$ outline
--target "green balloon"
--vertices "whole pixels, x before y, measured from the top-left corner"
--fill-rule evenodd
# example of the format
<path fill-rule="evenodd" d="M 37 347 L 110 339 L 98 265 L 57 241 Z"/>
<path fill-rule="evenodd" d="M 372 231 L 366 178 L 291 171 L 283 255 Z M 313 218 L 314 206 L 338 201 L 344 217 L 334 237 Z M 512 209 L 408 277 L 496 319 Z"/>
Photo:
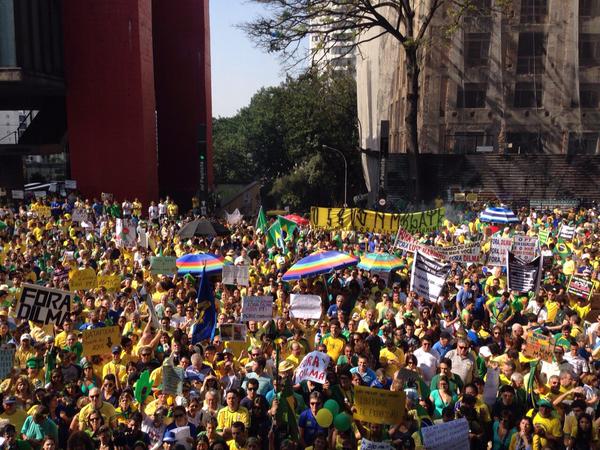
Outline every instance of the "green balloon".
<path fill-rule="evenodd" d="M 339 405 L 335 400 L 331 399 L 330 399 L 325 402 L 323 406 L 330 411 L 334 417 L 338 414 L 340 409 Z"/>
<path fill-rule="evenodd" d="M 352 419 L 350 415 L 346 413 L 340 413 L 335 416 L 333 422 L 334 426 L 338 431 L 343 432 L 347 431 L 351 426 Z"/>

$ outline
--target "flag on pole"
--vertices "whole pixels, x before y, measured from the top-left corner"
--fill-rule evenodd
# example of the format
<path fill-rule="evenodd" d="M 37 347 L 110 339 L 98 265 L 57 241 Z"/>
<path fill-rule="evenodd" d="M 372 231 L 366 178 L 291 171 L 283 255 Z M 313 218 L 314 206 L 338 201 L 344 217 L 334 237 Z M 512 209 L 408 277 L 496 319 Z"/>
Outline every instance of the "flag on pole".
<path fill-rule="evenodd" d="M 275 221 L 268 230 L 267 235 L 267 247 L 270 248 L 276 246 L 281 249 L 285 251 L 285 243 L 282 229 L 279 221 Z"/>
<path fill-rule="evenodd" d="M 262 204 L 261 206 L 258 214 L 257 221 L 255 227 L 255 231 L 259 231 L 263 234 L 266 234 L 268 229 L 268 223 L 267 218 L 263 209 Z"/>
<path fill-rule="evenodd" d="M 206 267 L 204 266 L 201 274 L 200 285 L 197 298 L 198 308 L 200 311 L 197 320 L 192 329 L 192 345 L 202 341 L 210 339 L 214 336 L 214 332 L 216 325 L 216 310 L 212 288 L 206 274 Z"/>
<path fill-rule="evenodd" d="M 278 216 L 277 220 L 282 231 L 285 242 L 290 242 L 293 238 L 293 233 L 297 227 L 296 223 L 281 216 Z"/>

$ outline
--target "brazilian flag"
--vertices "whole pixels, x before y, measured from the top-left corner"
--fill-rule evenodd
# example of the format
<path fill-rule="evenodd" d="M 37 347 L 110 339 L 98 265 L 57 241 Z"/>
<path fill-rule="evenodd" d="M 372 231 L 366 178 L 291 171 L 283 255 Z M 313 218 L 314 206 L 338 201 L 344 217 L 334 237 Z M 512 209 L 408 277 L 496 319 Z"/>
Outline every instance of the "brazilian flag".
<path fill-rule="evenodd" d="M 266 243 L 268 248 L 275 246 L 279 247 L 280 249 L 285 250 L 285 243 L 282 229 L 279 221 L 275 221 L 268 230 L 266 238 Z"/>
<path fill-rule="evenodd" d="M 261 206 L 258 214 L 257 221 L 255 226 L 255 230 L 258 231 L 260 230 L 262 234 L 266 234 L 268 229 L 268 221 L 262 206 Z"/>
<path fill-rule="evenodd" d="M 568 243 L 561 238 L 559 238 L 553 250 L 553 253 L 559 255 L 561 260 L 565 261 L 566 257 L 572 255 L 573 249 L 572 245 Z"/>
<path fill-rule="evenodd" d="M 278 216 L 277 221 L 284 235 L 284 239 L 286 242 L 290 242 L 290 240 L 293 240 L 293 233 L 297 227 L 296 223 L 283 217 Z"/>

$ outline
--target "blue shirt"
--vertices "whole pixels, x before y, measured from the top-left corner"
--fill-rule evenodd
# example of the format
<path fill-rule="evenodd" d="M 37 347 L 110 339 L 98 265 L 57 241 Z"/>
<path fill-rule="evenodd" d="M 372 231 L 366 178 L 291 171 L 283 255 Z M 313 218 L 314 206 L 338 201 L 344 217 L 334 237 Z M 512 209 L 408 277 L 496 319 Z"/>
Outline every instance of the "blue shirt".
<path fill-rule="evenodd" d="M 432 348 L 437 351 L 440 355 L 441 358 L 443 358 L 447 352 L 451 350 L 452 348 L 453 347 L 449 344 L 445 345 L 447 346 L 442 346 L 440 341 L 439 341 L 434 344 Z"/>
<path fill-rule="evenodd" d="M 357 373 L 360 375 L 364 383 L 368 386 L 370 386 L 373 381 L 376 380 L 376 376 L 375 372 L 371 369 L 367 367 L 365 373 L 360 373 L 358 367 L 353 367 L 350 371 L 352 374 Z"/>
<path fill-rule="evenodd" d="M 263 375 L 260 376 L 253 372 L 247 374 L 242 386 L 243 389 L 246 390 L 248 379 L 258 379 L 259 385 L 257 393 L 265 397 L 269 391 L 273 389 L 272 381 L 270 377 Z"/>
<path fill-rule="evenodd" d="M 304 441 L 307 446 L 312 445 L 317 434 L 321 433 L 326 434 L 328 430 L 323 428 L 319 426 L 310 408 L 301 413 L 299 417 L 298 424 L 299 427 L 304 429 Z"/>

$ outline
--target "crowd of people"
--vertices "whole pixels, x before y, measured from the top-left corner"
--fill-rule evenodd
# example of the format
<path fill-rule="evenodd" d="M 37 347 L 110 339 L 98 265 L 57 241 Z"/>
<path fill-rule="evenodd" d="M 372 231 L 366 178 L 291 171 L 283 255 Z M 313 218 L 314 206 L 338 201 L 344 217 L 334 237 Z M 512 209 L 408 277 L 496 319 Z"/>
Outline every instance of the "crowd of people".
<path fill-rule="evenodd" d="M 429 300 L 409 289 L 413 255 L 394 248 L 394 236 L 299 227 L 283 243 L 268 247 L 266 236 L 254 226 L 255 217 L 229 227 L 228 235 L 180 238 L 177 231 L 199 211 L 182 214 L 170 198 L 145 207 L 139 201 L 85 200 L 73 197 L 58 201 L 33 200 L 0 208 L 0 351 L 14 351 L 14 366 L 0 385 L 0 445 L 7 449 L 112 449 L 151 450 L 230 449 L 423 449 L 423 428 L 466 418 L 470 448 L 499 450 L 600 449 L 598 432 L 600 316 L 592 310 L 592 300 L 566 293 L 570 277 L 575 274 L 599 284 L 600 246 L 597 209 L 518 210 L 519 223 L 500 227 L 480 222 L 474 209 L 461 213 L 461 224 L 446 220 L 437 232 L 414 234 L 418 242 L 437 248 L 479 241 L 483 251 L 480 263 L 452 264 L 440 297 Z M 249 266 L 249 286 L 221 284 L 219 276 L 210 278 L 218 322 L 210 337 L 195 343 L 194 328 L 205 314 L 197 277 L 182 274 L 154 275 L 150 269 L 150 256 L 178 256 L 200 252 L 214 254 L 228 264 Z M 18 318 L 16 312 L 25 283 L 69 291 L 70 274 L 85 267 L 101 275 L 118 275 L 122 283 L 114 293 L 104 287 L 75 292 L 69 316 L 60 324 L 43 325 Z M 504 268 L 485 265 L 491 234 L 538 236 L 542 230 L 550 233 L 540 251 L 544 256 L 543 279 L 537 292 L 509 292 Z M 384 275 L 349 266 L 323 276 L 288 282 L 282 276 L 297 260 L 318 250 L 332 249 L 359 257 L 370 252 L 389 252 L 403 259 L 401 268 Z M 353 393 L 358 386 L 405 392 L 405 414 L 397 423 L 380 424 L 357 420 Z M 246 342 L 226 341 L 218 334 L 221 324 L 241 323 L 241 303 L 244 296 L 273 296 L 273 320 L 247 323 Z M 107 354 L 83 356 L 82 334 L 85 330 L 119 325 L 122 337 Z M 317 349 L 332 358 L 323 384 L 310 381 L 295 382 L 294 374 L 304 356 Z M 318 294 L 322 301 L 322 318 L 307 321 L 289 318 L 290 294 Z M 147 243 L 120 248 L 115 235 L 115 219 L 128 218 L 147 235 Z M 535 334 L 552 338 L 551 360 L 524 355 L 527 338 Z M 178 393 L 165 392 L 162 376 L 165 363 L 181 369 L 184 380 Z M 332 403 L 352 421 L 322 426 L 319 411 Z M 555 251 L 561 224 L 575 226 L 575 235 L 566 245 L 569 253 Z M 135 390 L 139 381 L 149 374 L 150 390 L 145 397 Z M 71 213 L 83 209 L 89 214 L 84 224 L 72 220 Z"/>

